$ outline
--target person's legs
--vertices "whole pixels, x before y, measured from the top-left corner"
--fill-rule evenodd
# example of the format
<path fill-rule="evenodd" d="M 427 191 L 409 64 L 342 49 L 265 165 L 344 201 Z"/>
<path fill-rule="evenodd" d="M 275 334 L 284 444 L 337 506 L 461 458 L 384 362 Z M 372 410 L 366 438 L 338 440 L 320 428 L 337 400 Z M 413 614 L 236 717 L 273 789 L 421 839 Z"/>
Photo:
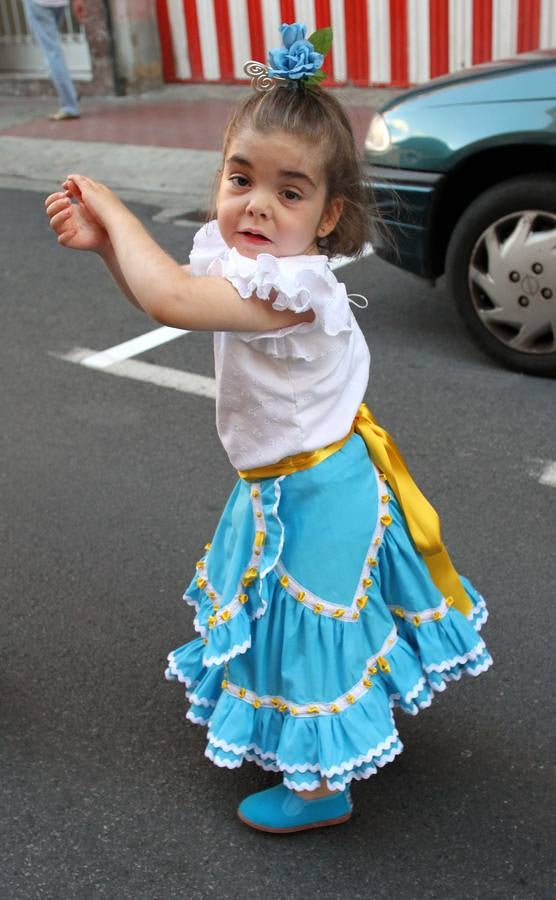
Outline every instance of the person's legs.
<path fill-rule="evenodd" d="M 58 95 L 61 111 L 69 115 L 79 115 L 79 106 L 75 89 L 63 55 L 59 32 L 59 25 L 65 13 L 65 7 L 50 8 L 39 5 L 30 0 L 25 0 L 25 8 L 29 27 L 42 52 L 45 63 L 48 68 L 51 79 Z"/>

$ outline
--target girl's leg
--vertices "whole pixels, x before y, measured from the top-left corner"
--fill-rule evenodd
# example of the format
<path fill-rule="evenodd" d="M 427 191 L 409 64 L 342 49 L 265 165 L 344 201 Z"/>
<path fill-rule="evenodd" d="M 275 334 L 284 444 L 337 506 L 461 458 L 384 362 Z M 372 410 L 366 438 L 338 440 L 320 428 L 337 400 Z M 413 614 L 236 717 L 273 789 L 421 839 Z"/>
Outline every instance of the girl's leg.
<path fill-rule="evenodd" d="M 51 79 L 58 95 L 61 111 L 69 115 L 79 116 L 79 106 L 75 89 L 63 54 L 59 31 L 59 26 L 65 14 L 66 7 L 58 7 L 52 8 L 44 7 L 30 0 L 25 0 L 25 9 L 29 27 L 36 41 L 40 48 Z"/>

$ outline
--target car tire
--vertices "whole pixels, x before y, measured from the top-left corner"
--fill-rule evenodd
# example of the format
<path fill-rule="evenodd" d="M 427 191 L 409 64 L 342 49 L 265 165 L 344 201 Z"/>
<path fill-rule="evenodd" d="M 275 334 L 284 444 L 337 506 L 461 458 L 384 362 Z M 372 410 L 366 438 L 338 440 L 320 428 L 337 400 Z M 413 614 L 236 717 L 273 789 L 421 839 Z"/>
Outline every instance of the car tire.
<path fill-rule="evenodd" d="M 475 340 L 486 353 L 509 368 L 530 374 L 556 376 L 556 175 L 547 173 L 510 179 L 490 188 L 475 199 L 458 220 L 450 239 L 446 259 L 446 272 L 448 287 L 460 314 Z"/>

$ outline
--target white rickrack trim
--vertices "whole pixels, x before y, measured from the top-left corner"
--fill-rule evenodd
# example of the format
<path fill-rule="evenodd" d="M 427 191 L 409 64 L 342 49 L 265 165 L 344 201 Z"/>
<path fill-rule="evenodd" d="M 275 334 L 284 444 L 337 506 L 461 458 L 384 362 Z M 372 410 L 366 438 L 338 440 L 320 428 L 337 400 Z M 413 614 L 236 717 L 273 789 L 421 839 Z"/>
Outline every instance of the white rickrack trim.
<path fill-rule="evenodd" d="M 258 708 L 262 707 L 277 709 L 282 712 L 298 717 L 313 717 L 317 715 L 335 715 L 357 702 L 373 685 L 370 675 L 377 674 L 379 669 L 384 672 L 390 672 L 390 666 L 385 656 L 391 651 L 397 640 L 397 631 L 394 625 L 379 651 L 367 660 L 364 673 L 361 679 L 346 692 L 334 700 L 326 703 L 320 702 L 301 704 L 297 704 L 280 696 L 259 696 L 254 692 L 226 680 L 222 681 L 223 687 L 229 694 Z"/>
<path fill-rule="evenodd" d="M 281 771 L 290 774 L 318 773 L 326 777 L 333 777 L 339 775 L 355 767 L 359 767 L 365 763 L 369 762 L 391 748 L 393 744 L 398 742 L 400 738 L 395 726 L 389 736 L 375 747 L 365 753 L 338 764 L 329 768 L 323 768 L 316 764 L 304 763 L 291 766 L 283 762 L 277 754 L 271 751 L 263 751 L 254 743 L 243 746 L 239 746 L 216 738 L 209 730 L 207 737 L 212 748 L 217 749 L 240 756 L 251 754 L 266 763 L 270 761 Z"/>
<path fill-rule="evenodd" d="M 262 551 L 267 536 L 267 532 L 262 501 L 260 484 L 255 482 L 250 484 L 250 497 L 255 529 L 255 537 L 253 543 L 250 560 L 231 601 L 222 606 L 222 597 L 216 590 L 208 578 L 207 569 L 207 556 L 203 557 L 197 564 L 198 574 L 196 582 L 199 589 L 203 591 L 213 605 L 214 615 L 208 617 L 209 628 L 216 627 L 224 624 L 236 616 L 247 601 L 246 587 L 259 578 L 259 568 Z M 203 635 L 206 630 L 199 623 L 197 629 Z M 184 597 L 190 603 L 190 598 Z M 264 614 L 264 610 L 257 615 Z"/>
<path fill-rule="evenodd" d="M 205 698 L 198 695 L 191 691 L 187 690 L 186 692 L 186 696 L 190 703 L 196 706 L 200 706 L 208 708 L 215 708 L 217 701 L 212 699 Z"/>
<path fill-rule="evenodd" d="M 172 653 L 167 657 L 168 665 L 164 673 L 166 680 L 177 680 L 182 683 L 189 689 L 196 686 L 199 682 L 198 680 L 194 682 L 187 676 L 180 671 L 175 660 L 175 655 Z"/>
<path fill-rule="evenodd" d="M 388 504 L 391 499 L 382 475 L 375 465 L 373 469 L 376 478 L 378 495 L 378 506 L 376 522 L 372 537 L 367 551 L 355 594 L 350 604 L 335 604 L 320 597 L 305 587 L 292 576 L 281 561 L 276 565 L 276 573 L 283 588 L 297 601 L 317 614 L 336 619 L 345 622 L 359 621 L 360 610 L 364 608 L 368 601 L 368 592 L 373 583 L 372 570 L 378 565 L 377 556 L 383 540 L 384 530 L 393 522 L 388 510 Z"/>
<path fill-rule="evenodd" d="M 489 613 L 483 596 L 479 594 L 479 599 L 476 605 L 466 617 L 472 624 L 476 631 L 480 631 L 482 627 L 488 619 Z"/>
<path fill-rule="evenodd" d="M 442 673 L 450 670 L 460 665 L 465 665 L 468 661 L 473 661 L 483 654 L 486 649 L 485 642 L 481 639 L 471 650 L 464 654 L 456 656 L 449 660 L 445 660 L 440 664 L 423 665 L 423 670 L 428 673 Z"/>
<path fill-rule="evenodd" d="M 217 656 L 212 656 L 207 658 L 203 658 L 203 666 L 207 667 L 207 668 L 213 665 L 220 665 L 225 663 L 237 656 L 243 654 L 249 650 L 251 646 L 251 636 L 249 636 L 242 645 L 237 645 Z"/>
<path fill-rule="evenodd" d="M 187 711 L 185 718 L 194 724 L 204 726 L 208 724 L 209 720 L 199 716 L 194 715 L 191 710 Z"/>

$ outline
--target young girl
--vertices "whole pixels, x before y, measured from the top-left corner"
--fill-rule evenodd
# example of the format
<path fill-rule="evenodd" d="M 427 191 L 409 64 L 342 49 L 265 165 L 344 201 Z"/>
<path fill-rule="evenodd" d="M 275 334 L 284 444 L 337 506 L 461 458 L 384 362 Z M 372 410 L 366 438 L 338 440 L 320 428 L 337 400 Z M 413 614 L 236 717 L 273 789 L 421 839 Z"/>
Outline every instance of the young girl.
<path fill-rule="evenodd" d="M 301 26 L 282 26 L 281 80 L 270 92 L 252 94 L 234 113 L 226 131 L 217 198 L 217 217 L 195 235 L 190 268 L 185 271 L 157 245 L 110 189 L 76 173 L 46 201 L 47 214 L 62 246 L 97 251 L 129 301 L 160 323 L 187 329 L 214 330 L 218 433 L 239 477 L 210 543 L 206 545 L 184 599 L 196 608 L 195 628 L 199 636 L 170 653 L 167 677 L 185 683 L 191 722 L 209 725 L 206 755 L 217 765 L 234 769 L 247 759 L 282 775 L 281 784 L 244 799 L 237 813 L 250 826 L 267 831 L 288 832 L 343 822 L 351 816 L 350 781 L 369 777 L 403 750 L 391 713 L 394 706 L 414 715 L 463 672 L 475 675 L 487 669 L 492 660 L 477 633 L 487 614 L 483 599 L 454 570 L 441 541 L 436 514 L 415 486 L 391 438 L 378 426 L 362 402 L 368 382 L 369 353 L 345 292 L 328 265 L 331 254 L 357 255 L 367 238 L 367 213 L 352 132 L 338 101 L 308 81 L 309 67 L 299 74 L 297 43 L 313 73 L 320 63 Z"/>

